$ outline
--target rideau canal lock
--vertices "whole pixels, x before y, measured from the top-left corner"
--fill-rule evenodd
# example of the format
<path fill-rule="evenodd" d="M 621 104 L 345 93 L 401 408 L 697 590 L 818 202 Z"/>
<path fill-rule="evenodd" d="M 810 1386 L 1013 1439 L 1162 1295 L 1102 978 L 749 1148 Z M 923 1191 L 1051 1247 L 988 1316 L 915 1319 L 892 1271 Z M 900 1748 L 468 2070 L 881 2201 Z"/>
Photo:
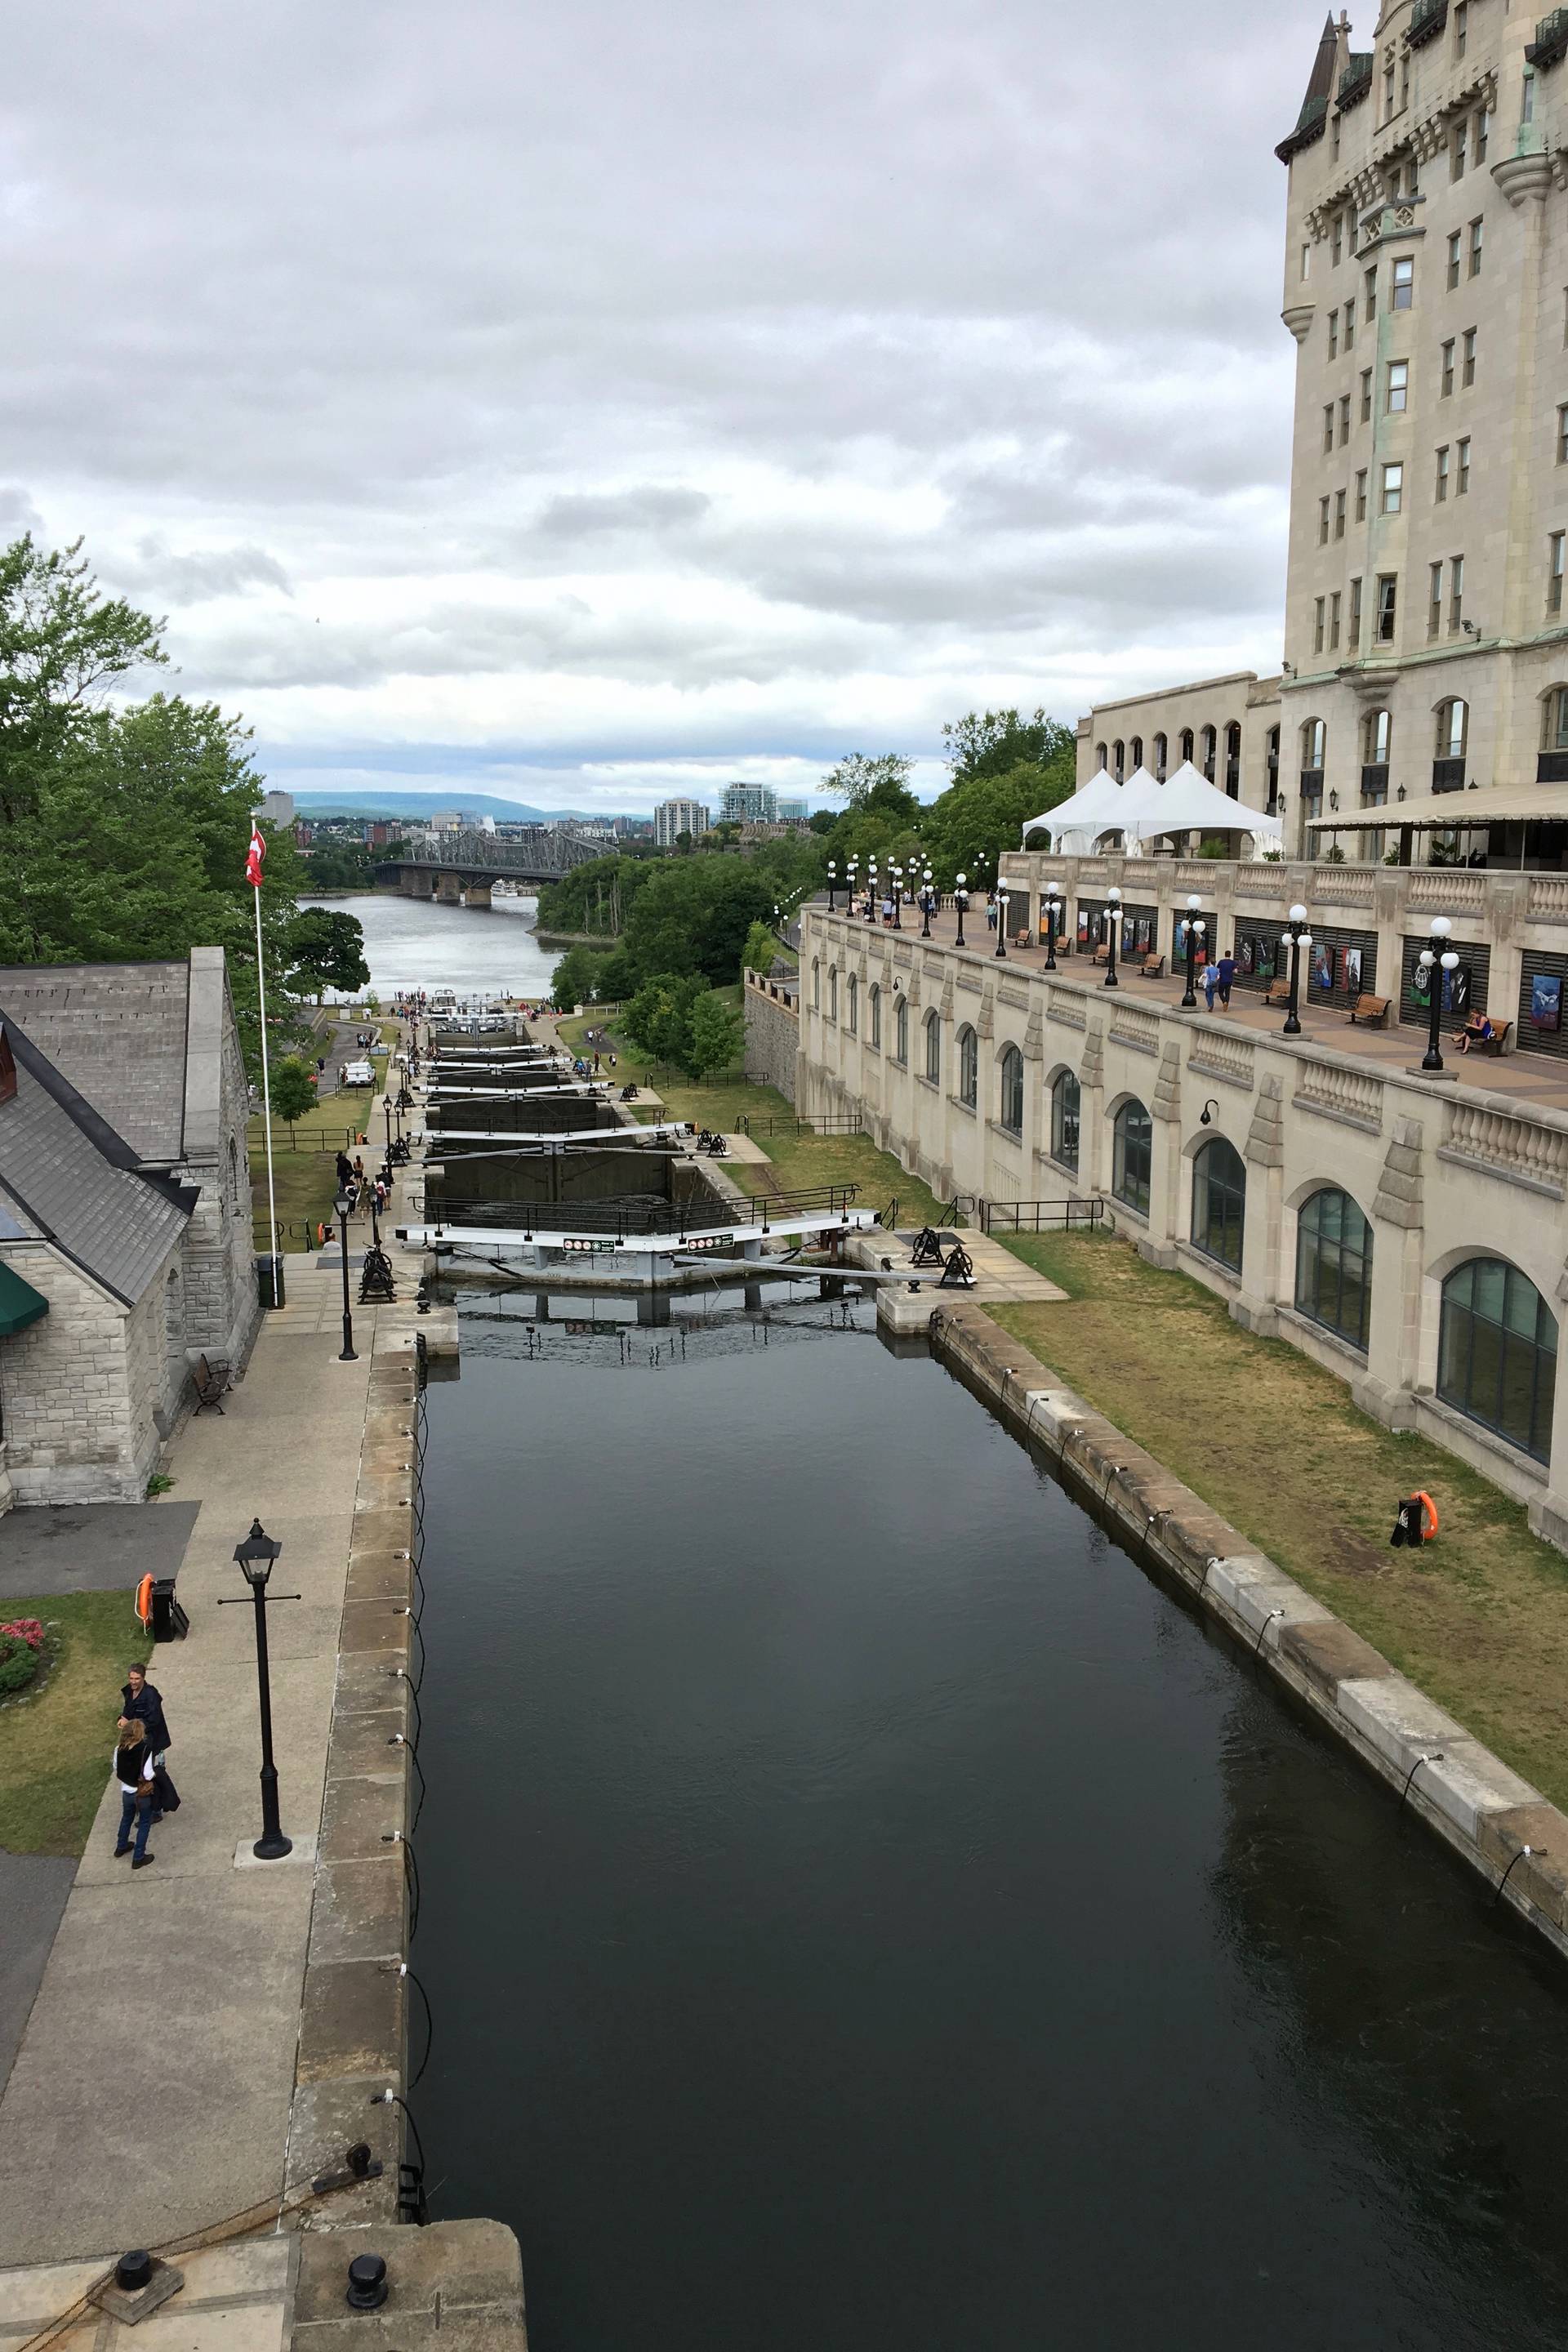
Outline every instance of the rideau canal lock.
<path fill-rule="evenodd" d="M 1282 2347 L 1560 2347 L 1568 2329 L 1568 2011 L 1559 1816 L 992 1319 L 986 1252 L 963 1287 L 850 1193 L 752 1198 L 661 1117 L 562 1070 L 549 1038 L 423 1034 L 388 1086 L 409 1143 L 389 1218 L 397 1302 L 377 1307 L 326 1739 L 320 1834 L 298 1873 L 308 1908 L 282 2173 L 301 2204 L 285 2218 L 275 2343 L 521 2346 L 562 2352 L 684 2346 Z M 353 2254 L 385 2263 L 382 2306 L 344 2305 Z M 223 2249 L 172 2252 L 194 2283 Z M 356 2141 L 379 2171 L 340 2177 Z M 175 2215 L 197 2231 L 212 2194 Z"/>

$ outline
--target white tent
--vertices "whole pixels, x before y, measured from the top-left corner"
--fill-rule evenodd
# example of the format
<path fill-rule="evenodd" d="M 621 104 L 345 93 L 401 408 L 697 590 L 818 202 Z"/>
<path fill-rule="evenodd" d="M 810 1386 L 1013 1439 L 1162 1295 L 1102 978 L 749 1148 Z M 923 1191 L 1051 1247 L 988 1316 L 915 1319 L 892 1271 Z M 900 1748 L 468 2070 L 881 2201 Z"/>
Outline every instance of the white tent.
<path fill-rule="evenodd" d="M 1114 827 L 1122 833 L 1129 855 L 1138 855 L 1143 834 L 1142 828 L 1157 817 L 1162 804 L 1163 786 L 1142 763 L 1121 787 L 1110 823 L 1096 829 L 1101 834 Z"/>
<path fill-rule="evenodd" d="M 1116 813 L 1123 788 L 1106 768 L 1098 770 L 1088 783 L 1061 804 L 1024 824 L 1022 837 L 1025 842 L 1032 831 L 1042 828 L 1051 835 L 1054 847 L 1064 834 L 1082 832 L 1091 836 L 1120 825 Z"/>
<path fill-rule="evenodd" d="M 1279 819 L 1247 806 L 1217 789 L 1188 761 L 1182 764 L 1162 785 L 1153 785 L 1152 795 L 1143 793 L 1127 813 L 1126 830 L 1128 840 L 1148 840 L 1162 835 L 1192 832 L 1206 835 L 1242 831 L 1275 845 L 1282 841 L 1283 828 Z"/>

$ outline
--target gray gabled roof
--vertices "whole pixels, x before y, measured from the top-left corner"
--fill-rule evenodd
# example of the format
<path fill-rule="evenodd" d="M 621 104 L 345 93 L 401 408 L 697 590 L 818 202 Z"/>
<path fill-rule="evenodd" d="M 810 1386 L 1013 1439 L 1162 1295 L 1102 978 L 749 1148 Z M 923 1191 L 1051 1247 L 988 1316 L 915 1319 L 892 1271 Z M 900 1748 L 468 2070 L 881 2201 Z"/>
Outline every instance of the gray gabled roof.
<path fill-rule="evenodd" d="M 161 961 L 0 968 L 0 998 L 14 1024 L 145 1161 L 171 1166 L 184 1158 L 190 975 L 186 960 Z"/>
<path fill-rule="evenodd" d="M 184 1229 L 197 1195 L 169 1180 L 137 1173 L 137 1153 L 73 1087 L 0 1006 L 0 1029 L 16 1060 L 16 1091 L 0 1105 L 0 1208 L 16 1213 L 129 1307 L 142 1297 Z"/>

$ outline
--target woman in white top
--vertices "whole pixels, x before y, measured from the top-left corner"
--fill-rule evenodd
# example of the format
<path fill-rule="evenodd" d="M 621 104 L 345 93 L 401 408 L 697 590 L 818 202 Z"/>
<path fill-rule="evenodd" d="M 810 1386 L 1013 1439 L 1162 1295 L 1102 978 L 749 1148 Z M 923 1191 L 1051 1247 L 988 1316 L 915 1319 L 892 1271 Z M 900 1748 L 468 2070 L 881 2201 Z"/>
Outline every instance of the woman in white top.
<path fill-rule="evenodd" d="M 153 1804 L 154 1763 L 153 1747 L 144 1736 L 145 1727 L 138 1721 L 127 1721 L 119 1732 L 112 1765 L 121 1797 L 121 1815 L 115 1853 L 118 1858 L 132 1851 L 132 1831 L 134 1823 L 133 1871 L 155 1859 L 146 1850 Z"/>

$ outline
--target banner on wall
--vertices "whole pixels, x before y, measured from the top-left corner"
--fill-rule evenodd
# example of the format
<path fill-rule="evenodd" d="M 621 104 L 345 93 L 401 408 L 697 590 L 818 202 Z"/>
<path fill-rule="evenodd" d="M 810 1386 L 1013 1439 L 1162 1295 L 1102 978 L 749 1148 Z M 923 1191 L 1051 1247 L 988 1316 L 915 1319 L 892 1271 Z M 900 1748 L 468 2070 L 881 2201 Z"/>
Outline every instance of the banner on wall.
<path fill-rule="evenodd" d="M 1537 973 L 1531 976 L 1530 1019 L 1532 1026 L 1543 1032 L 1559 1032 L 1562 1024 L 1562 1002 L 1563 982 L 1560 976 Z"/>

